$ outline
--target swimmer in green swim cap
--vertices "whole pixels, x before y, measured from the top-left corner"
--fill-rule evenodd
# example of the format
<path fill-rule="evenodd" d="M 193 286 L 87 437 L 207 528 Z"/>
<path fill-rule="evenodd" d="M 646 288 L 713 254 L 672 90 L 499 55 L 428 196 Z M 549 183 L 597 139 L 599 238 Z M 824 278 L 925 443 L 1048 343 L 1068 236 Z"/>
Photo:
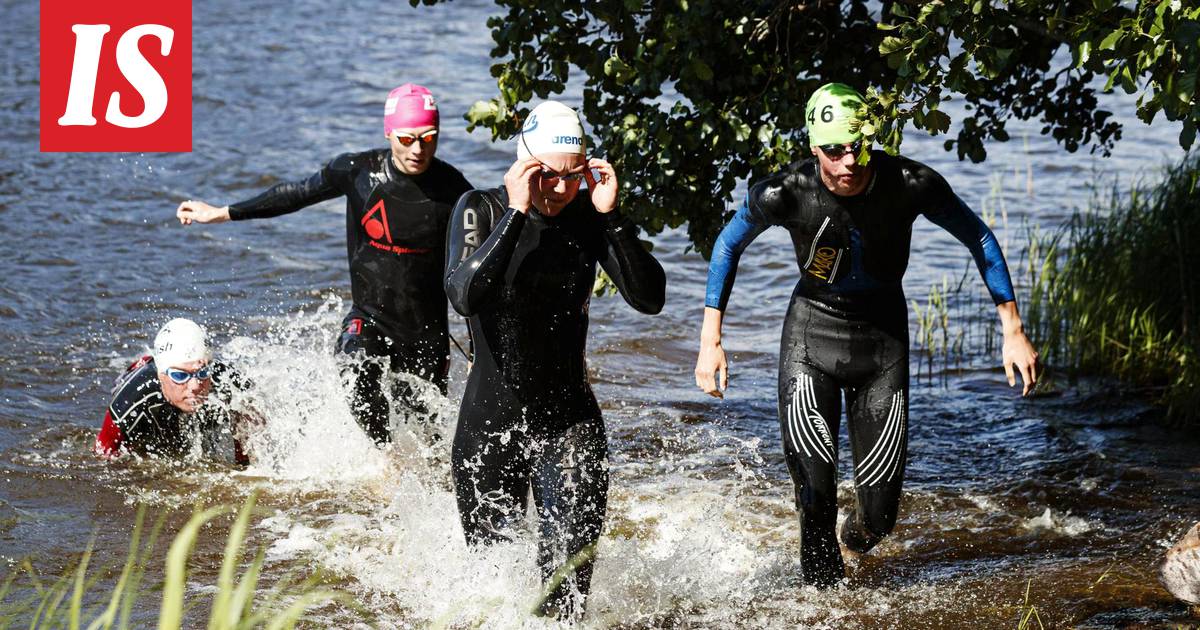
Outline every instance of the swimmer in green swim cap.
<path fill-rule="evenodd" d="M 850 86 L 840 83 L 829 83 L 818 89 L 809 99 L 805 114 L 809 135 L 810 150 L 820 163 L 821 178 L 832 193 L 844 196 L 856 195 L 865 188 L 870 179 L 871 168 L 865 164 L 858 164 L 857 157 L 861 152 L 864 140 L 856 124 L 856 111 L 865 102 L 860 93 Z"/>

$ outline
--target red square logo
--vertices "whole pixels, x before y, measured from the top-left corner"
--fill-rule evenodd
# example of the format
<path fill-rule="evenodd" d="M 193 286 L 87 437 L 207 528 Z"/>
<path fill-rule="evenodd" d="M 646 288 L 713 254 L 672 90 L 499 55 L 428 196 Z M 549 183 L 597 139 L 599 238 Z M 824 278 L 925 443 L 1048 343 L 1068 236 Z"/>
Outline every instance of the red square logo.
<path fill-rule="evenodd" d="M 191 0 L 159 0 L 155 2 L 120 0 L 101 2 L 74 0 L 41 0 L 40 11 L 40 149 L 53 152 L 189 152 L 192 146 L 191 129 L 192 105 L 191 78 Z"/>

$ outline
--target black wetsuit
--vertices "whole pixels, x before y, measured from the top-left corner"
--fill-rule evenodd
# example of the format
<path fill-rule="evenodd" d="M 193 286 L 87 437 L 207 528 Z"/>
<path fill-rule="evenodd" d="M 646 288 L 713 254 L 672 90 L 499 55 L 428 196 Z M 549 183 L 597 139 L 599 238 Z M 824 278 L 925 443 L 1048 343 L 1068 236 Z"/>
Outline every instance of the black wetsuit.
<path fill-rule="evenodd" d="M 639 243 L 636 226 L 617 212 L 598 214 L 584 190 L 556 217 L 545 217 L 532 209 L 526 214 L 508 208 L 505 190 L 473 191 L 459 201 L 451 222 L 445 290 L 455 311 L 469 317 L 474 360 L 465 391 L 451 454 L 459 511 L 469 544 L 503 539 L 512 522 L 523 518 L 526 493 L 531 487 L 540 522 L 539 560 L 547 579 L 572 556 L 583 561 L 549 598 L 544 609 L 565 616 L 579 615 L 590 586 L 592 549 L 602 530 L 607 500 L 607 442 L 601 413 L 588 382 L 585 358 L 589 302 L 599 262 L 629 304 L 642 313 L 657 313 L 664 303 L 665 277 L 661 266 Z"/>
<path fill-rule="evenodd" d="M 738 258 L 747 245 L 768 226 L 781 225 L 790 231 L 800 272 L 785 321 L 779 360 L 779 418 L 786 460 L 795 486 L 795 501 L 801 517 L 802 571 L 807 582 L 826 586 L 843 578 L 844 570 L 834 531 L 836 524 L 837 439 L 843 391 L 846 399 L 849 435 L 854 462 L 857 505 L 842 531 L 842 543 L 859 554 L 871 549 L 892 530 L 896 519 L 907 451 L 908 405 L 908 340 L 907 309 L 901 281 L 908 262 L 912 223 L 922 214 L 969 247 L 996 305 L 1015 299 L 1005 260 L 992 233 L 953 192 L 943 178 L 930 168 L 909 159 L 873 152 L 871 181 L 862 193 L 849 197 L 836 196 L 821 182 L 815 158 L 807 160 L 751 186 L 746 202 L 717 240 L 710 265 L 706 305 L 724 311 L 733 283 Z"/>
<path fill-rule="evenodd" d="M 100 455 L 111 456 L 126 452 L 157 456 L 176 457 L 186 455 L 197 443 L 208 456 L 220 456 L 215 447 L 233 435 L 230 408 L 233 390 L 246 388 L 246 381 L 227 365 L 218 361 L 211 363 L 212 388 L 205 403 L 193 413 L 187 414 L 169 403 L 164 396 L 154 360 L 149 356 L 144 356 L 129 367 L 115 383 L 110 404 L 93 449 Z M 235 441 L 233 459 L 241 464 L 246 461 Z"/>
<path fill-rule="evenodd" d="M 343 195 L 347 198 L 346 226 L 353 306 L 345 319 L 337 350 L 344 355 L 365 355 L 347 364 L 345 377 L 353 381 L 351 404 L 360 425 L 377 443 L 390 440 L 387 399 L 381 386 L 384 370 L 414 374 L 432 382 L 445 394 L 449 358 L 449 340 L 446 303 L 441 284 L 447 221 L 455 201 L 472 186 L 453 166 L 435 158 L 425 172 L 417 176 L 401 173 L 391 160 L 389 148 L 339 156 L 306 180 L 277 185 L 255 198 L 229 206 L 232 220 L 274 217 Z M 394 396 L 409 408 L 422 414 L 425 408 L 406 383 L 398 382 Z"/>

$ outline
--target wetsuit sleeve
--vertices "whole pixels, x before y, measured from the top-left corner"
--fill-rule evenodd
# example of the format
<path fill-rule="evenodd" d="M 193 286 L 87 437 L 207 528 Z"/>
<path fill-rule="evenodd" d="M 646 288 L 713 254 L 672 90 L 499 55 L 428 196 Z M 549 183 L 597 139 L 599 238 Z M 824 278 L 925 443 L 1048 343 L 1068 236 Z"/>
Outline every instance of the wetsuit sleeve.
<path fill-rule="evenodd" d="M 495 290 L 503 284 L 505 272 L 519 238 L 521 230 L 526 220 L 526 215 L 508 207 L 498 219 L 494 219 L 494 204 L 498 204 L 489 192 L 476 190 L 463 195 L 459 200 L 452 214 L 448 233 L 447 264 L 444 288 L 451 305 L 458 314 L 468 317 L 476 313 L 489 302 Z"/>
<path fill-rule="evenodd" d="M 946 187 L 947 200 L 941 204 L 941 209 L 924 212 L 927 218 L 951 234 L 969 249 L 993 300 L 996 305 L 1015 300 L 1015 295 L 1009 271 L 1002 251 L 993 233 L 987 226 L 943 181 Z"/>
<path fill-rule="evenodd" d="M 101 429 L 97 436 L 93 448 L 93 452 L 100 457 L 109 458 L 113 458 L 119 455 L 120 449 L 124 438 L 123 433 L 113 420 L 112 416 L 110 411 L 106 411 L 104 421 Z"/>
<path fill-rule="evenodd" d="M 750 195 L 747 199 L 720 233 L 714 245 L 709 265 L 705 306 L 725 311 L 735 280 L 738 262 L 743 251 L 759 235 L 768 228 L 769 224 L 762 220 L 760 214 L 751 211 Z"/>
<path fill-rule="evenodd" d="M 304 180 L 277 184 L 254 198 L 229 205 L 229 216 L 233 221 L 275 217 L 294 212 L 311 205 L 340 196 L 345 187 L 343 185 L 348 178 L 350 169 L 353 165 L 353 158 L 348 153 L 335 158 L 319 171 Z"/>
<path fill-rule="evenodd" d="M 628 303 L 639 312 L 653 314 L 660 312 L 665 301 L 665 273 L 661 265 L 643 246 L 638 238 L 638 229 L 630 219 L 614 210 L 602 215 L 605 228 L 607 250 L 599 262 Z"/>

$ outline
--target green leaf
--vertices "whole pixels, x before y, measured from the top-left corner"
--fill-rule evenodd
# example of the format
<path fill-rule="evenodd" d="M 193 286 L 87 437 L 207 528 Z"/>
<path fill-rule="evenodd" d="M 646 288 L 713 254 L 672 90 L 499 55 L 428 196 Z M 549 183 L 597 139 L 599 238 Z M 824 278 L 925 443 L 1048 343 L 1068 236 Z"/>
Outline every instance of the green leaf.
<path fill-rule="evenodd" d="M 1080 68 L 1091 58 L 1092 43 L 1086 40 L 1079 43 L 1079 45 L 1073 48 L 1074 68 Z"/>
<path fill-rule="evenodd" d="M 694 58 L 691 63 L 692 71 L 699 80 L 707 82 L 713 80 L 714 75 L 712 70 L 702 59 Z"/>
<path fill-rule="evenodd" d="M 899 37 L 891 36 L 885 36 L 880 44 L 879 51 L 881 55 L 889 55 L 893 53 L 910 47 L 910 42 Z"/>
<path fill-rule="evenodd" d="M 1179 143 L 1182 148 L 1186 150 L 1189 150 L 1195 142 L 1197 131 L 1196 122 L 1190 119 L 1184 121 L 1183 127 L 1179 136 Z"/>
<path fill-rule="evenodd" d="M 931 110 L 925 116 L 926 129 L 935 135 L 939 133 L 944 133 L 948 131 L 951 121 L 950 117 L 939 110 Z"/>
<path fill-rule="evenodd" d="M 1116 48 L 1120 40 L 1125 34 L 1123 30 L 1119 29 L 1111 32 L 1101 41 L 1100 50 L 1112 50 Z"/>

